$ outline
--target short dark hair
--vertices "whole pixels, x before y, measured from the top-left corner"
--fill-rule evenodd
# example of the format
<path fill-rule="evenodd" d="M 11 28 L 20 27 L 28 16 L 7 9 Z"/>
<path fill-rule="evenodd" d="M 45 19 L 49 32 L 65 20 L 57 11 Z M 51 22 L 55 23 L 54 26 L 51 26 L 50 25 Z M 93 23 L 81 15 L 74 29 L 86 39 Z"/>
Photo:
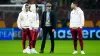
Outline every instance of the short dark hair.
<path fill-rule="evenodd" d="M 30 5 L 26 3 L 25 6 L 29 6 Z"/>
<path fill-rule="evenodd" d="M 78 6 L 78 3 L 75 1 L 71 3 L 76 4 L 74 5 Z"/>
<path fill-rule="evenodd" d="M 36 3 L 36 8 L 38 8 L 39 7 Z"/>

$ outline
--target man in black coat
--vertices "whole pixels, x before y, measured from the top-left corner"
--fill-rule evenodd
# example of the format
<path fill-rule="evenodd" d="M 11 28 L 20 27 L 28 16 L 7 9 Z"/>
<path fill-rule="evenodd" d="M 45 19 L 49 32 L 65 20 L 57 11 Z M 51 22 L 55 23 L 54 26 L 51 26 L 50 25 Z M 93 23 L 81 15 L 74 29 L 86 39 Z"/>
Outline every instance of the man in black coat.
<path fill-rule="evenodd" d="M 54 13 L 51 9 L 51 6 L 53 6 L 49 3 L 47 3 L 46 6 L 46 11 L 43 12 L 42 16 L 41 25 L 41 29 L 43 29 L 43 40 L 42 41 L 40 53 L 44 53 L 44 51 L 46 39 L 47 34 L 49 33 L 51 42 L 51 49 L 50 53 L 54 53 L 54 33 L 56 26 L 55 14 Z"/>

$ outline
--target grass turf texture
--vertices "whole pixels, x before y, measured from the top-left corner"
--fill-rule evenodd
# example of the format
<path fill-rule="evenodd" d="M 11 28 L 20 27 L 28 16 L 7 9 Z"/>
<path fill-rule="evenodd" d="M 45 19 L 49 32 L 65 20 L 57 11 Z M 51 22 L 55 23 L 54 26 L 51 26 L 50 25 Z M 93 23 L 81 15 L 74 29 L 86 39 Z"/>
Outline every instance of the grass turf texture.
<path fill-rule="evenodd" d="M 45 49 L 44 54 L 24 54 L 22 53 L 22 49 L 21 40 L 6 41 L 0 40 L 0 56 L 100 56 L 100 40 L 85 40 L 84 43 L 85 43 L 84 50 L 86 53 L 85 55 L 80 54 L 80 50 L 79 41 L 78 44 L 78 49 L 79 53 L 75 55 L 72 54 L 73 50 L 73 44 L 72 40 L 55 40 L 55 53 L 53 54 L 49 54 L 50 50 L 50 42 L 48 39 L 47 41 Z M 38 40 L 37 42 L 36 49 L 38 52 L 40 51 L 41 41 L 42 40 Z"/>

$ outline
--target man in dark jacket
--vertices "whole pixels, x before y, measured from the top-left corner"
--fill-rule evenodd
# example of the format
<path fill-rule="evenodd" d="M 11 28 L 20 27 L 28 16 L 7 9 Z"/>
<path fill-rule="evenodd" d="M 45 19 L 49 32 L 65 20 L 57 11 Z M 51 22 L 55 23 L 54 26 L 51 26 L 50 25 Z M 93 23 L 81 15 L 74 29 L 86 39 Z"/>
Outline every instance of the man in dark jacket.
<path fill-rule="evenodd" d="M 50 53 L 54 53 L 54 33 L 52 33 L 56 30 L 54 30 L 56 27 L 56 23 L 55 16 L 53 11 L 51 11 L 51 6 L 53 6 L 49 3 L 47 3 L 46 6 L 46 11 L 43 12 L 41 23 L 41 29 L 43 29 L 43 40 L 42 41 L 40 53 L 44 53 L 44 51 L 46 39 L 47 34 L 49 33 L 51 42 L 51 49 Z"/>

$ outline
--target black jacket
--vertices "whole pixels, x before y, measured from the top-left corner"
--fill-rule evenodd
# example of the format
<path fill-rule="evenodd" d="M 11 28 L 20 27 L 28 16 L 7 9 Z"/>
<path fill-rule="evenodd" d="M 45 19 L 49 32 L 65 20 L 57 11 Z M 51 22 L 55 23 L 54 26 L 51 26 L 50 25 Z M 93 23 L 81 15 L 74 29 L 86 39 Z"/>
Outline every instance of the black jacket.
<path fill-rule="evenodd" d="M 54 29 L 56 28 L 56 20 L 55 15 L 53 11 L 50 11 L 50 22 L 52 26 L 51 25 L 52 29 Z M 46 19 L 46 15 L 47 11 L 44 11 L 42 15 L 41 26 L 41 28 L 44 28 L 45 27 Z"/>

